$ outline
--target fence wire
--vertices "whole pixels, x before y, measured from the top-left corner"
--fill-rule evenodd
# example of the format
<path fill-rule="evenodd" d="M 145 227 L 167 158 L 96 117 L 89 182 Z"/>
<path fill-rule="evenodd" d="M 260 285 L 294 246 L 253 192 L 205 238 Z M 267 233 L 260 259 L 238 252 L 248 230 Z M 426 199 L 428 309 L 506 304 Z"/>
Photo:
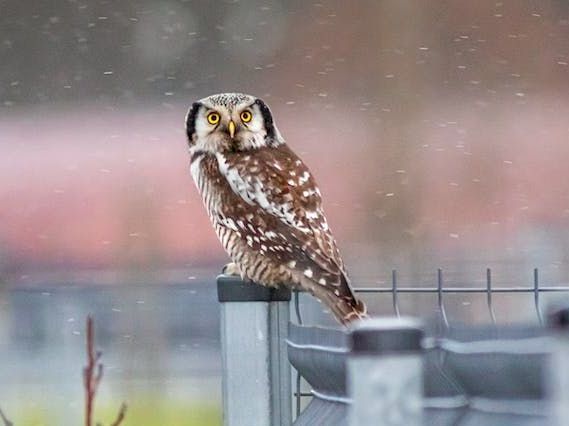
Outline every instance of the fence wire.
<path fill-rule="evenodd" d="M 446 329 L 450 326 L 445 307 L 445 294 L 459 294 L 464 293 L 485 295 L 488 312 L 492 324 L 496 325 L 496 315 L 494 307 L 494 294 L 510 294 L 515 293 L 532 295 L 535 312 L 540 325 L 543 325 L 543 316 L 540 304 L 540 293 L 569 292 L 569 285 L 562 285 L 550 286 L 541 284 L 539 268 L 533 268 L 533 283 L 526 286 L 494 286 L 493 281 L 492 269 L 487 267 L 485 286 L 467 286 L 463 287 L 445 286 L 443 269 L 438 267 L 436 277 L 436 285 L 429 287 L 399 287 L 397 270 L 391 270 L 391 287 L 354 287 L 355 293 L 370 294 L 391 294 L 393 312 L 398 318 L 401 314 L 399 299 L 399 294 L 436 294 L 439 319 Z M 302 392 L 301 388 L 302 378 L 300 373 L 296 372 L 296 381 L 294 394 L 296 406 L 296 417 L 300 415 L 301 410 L 302 398 L 311 397 L 312 392 Z M 297 324 L 303 324 L 298 291 L 294 292 L 294 307 Z"/>

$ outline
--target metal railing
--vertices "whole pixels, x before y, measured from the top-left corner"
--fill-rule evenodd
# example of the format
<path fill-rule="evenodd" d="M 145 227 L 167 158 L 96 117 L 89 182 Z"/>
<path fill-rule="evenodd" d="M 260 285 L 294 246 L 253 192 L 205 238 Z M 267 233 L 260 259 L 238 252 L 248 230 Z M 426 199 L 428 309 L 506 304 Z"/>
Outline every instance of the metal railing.
<path fill-rule="evenodd" d="M 218 291 L 222 312 L 222 326 L 224 425 L 278 425 L 283 426 L 292 424 L 293 399 L 296 404 L 295 410 L 297 419 L 301 414 L 302 404 L 317 393 L 302 391 L 302 375 L 297 372 L 293 378 L 287 358 L 287 344 L 292 344 L 287 339 L 287 328 L 289 312 L 299 325 L 308 332 L 311 327 L 303 327 L 303 315 L 298 291 L 293 294 L 293 306 L 289 306 L 290 292 L 266 289 L 251 283 L 243 283 L 239 278 L 221 276 L 218 280 Z M 383 287 L 355 287 L 355 292 L 362 294 L 382 294 L 390 297 L 394 316 L 399 317 L 411 312 L 402 312 L 400 296 L 404 294 L 431 294 L 437 297 L 433 307 L 444 330 L 451 330 L 446 308 L 450 305 L 446 297 L 450 294 L 475 294 L 484 296 L 490 321 L 498 330 L 496 318 L 497 309 L 494 295 L 505 293 L 525 294 L 532 297 L 535 314 L 541 326 L 544 322 L 540 294 L 556 292 L 569 292 L 569 285 L 550 286 L 541 284 L 538 268 L 533 270 L 533 278 L 527 286 L 499 286 L 494 284 L 492 270 L 487 268 L 484 285 L 462 287 L 445 285 L 443 270 L 438 268 L 433 285 L 424 287 L 400 286 L 397 270 L 392 271 L 390 285 Z M 429 350 L 447 350 L 436 341 Z M 318 394 L 318 399 L 322 400 L 322 394 Z M 360 383 L 366 379 L 362 375 Z M 348 333 L 348 338 L 352 338 L 352 334 Z"/>
<path fill-rule="evenodd" d="M 399 294 L 433 294 L 437 296 L 436 308 L 441 323 L 448 329 L 449 322 L 445 307 L 444 295 L 449 294 L 472 294 L 485 295 L 490 322 L 494 325 L 497 323 L 493 295 L 498 294 L 527 294 L 532 296 L 536 316 L 540 325 L 544 324 L 543 316 L 540 304 L 540 293 L 569 292 L 569 285 L 561 285 L 555 286 L 541 285 L 539 268 L 534 268 L 529 286 L 494 286 L 492 268 L 486 268 L 485 281 L 485 286 L 445 286 L 443 269 L 439 267 L 436 271 L 436 282 L 434 286 L 420 287 L 399 286 L 398 272 L 395 268 L 391 272 L 391 282 L 389 287 L 354 287 L 355 293 L 368 294 L 378 294 L 391 295 L 393 312 L 397 317 L 401 317 L 401 312 Z M 297 417 L 301 414 L 302 398 L 309 398 L 313 396 L 312 392 L 302 392 L 302 376 L 296 371 L 294 391 L 293 395 L 295 399 L 295 413 Z M 294 310 L 297 324 L 303 325 L 303 319 L 300 304 L 299 291 L 293 291 Z"/>
<path fill-rule="evenodd" d="M 540 324 L 543 325 L 543 317 L 540 305 L 540 293 L 569 292 L 569 285 L 550 286 L 541 284 L 539 268 L 534 268 L 531 285 L 525 286 L 494 286 L 491 267 L 486 269 L 486 275 L 485 286 L 467 286 L 461 287 L 444 285 L 443 268 L 437 268 L 436 285 L 429 287 L 401 287 L 398 282 L 398 272 L 394 269 L 391 273 L 391 287 L 354 287 L 355 293 L 370 294 L 391 294 L 393 311 L 396 316 L 401 316 L 401 309 L 399 305 L 399 294 L 436 294 L 438 313 L 443 324 L 448 327 L 449 323 L 445 307 L 444 294 L 457 294 L 462 293 L 486 295 L 486 302 L 491 322 L 496 325 L 496 316 L 493 303 L 493 295 L 505 293 L 532 294 L 536 315 Z M 300 311 L 299 292 L 294 291 L 294 301 L 296 321 L 302 325 L 302 315 Z"/>

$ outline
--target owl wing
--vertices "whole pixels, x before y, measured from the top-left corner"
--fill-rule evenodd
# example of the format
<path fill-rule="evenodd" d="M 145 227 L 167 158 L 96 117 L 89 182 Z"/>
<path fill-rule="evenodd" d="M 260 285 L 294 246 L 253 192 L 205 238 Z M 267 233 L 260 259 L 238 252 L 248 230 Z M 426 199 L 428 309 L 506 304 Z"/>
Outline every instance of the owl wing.
<path fill-rule="evenodd" d="M 247 204 L 267 215 L 272 223 L 264 232 L 263 236 L 267 242 L 283 248 L 283 253 L 279 253 L 279 260 L 288 259 L 288 264 L 319 284 L 330 284 L 342 289 L 341 293 L 351 293 L 342 259 L 323 212 L 320 192 L 312 175 L 304 163 L 285 144 L 275 148 L 262 148 L 256 151 L 254 155 L 232 154 L 217 155 L 220 172 L 224 175 L 234 193 L 238 194 Z M 257 223 L 263 220 L 259 217 L 254 219 Z"/>

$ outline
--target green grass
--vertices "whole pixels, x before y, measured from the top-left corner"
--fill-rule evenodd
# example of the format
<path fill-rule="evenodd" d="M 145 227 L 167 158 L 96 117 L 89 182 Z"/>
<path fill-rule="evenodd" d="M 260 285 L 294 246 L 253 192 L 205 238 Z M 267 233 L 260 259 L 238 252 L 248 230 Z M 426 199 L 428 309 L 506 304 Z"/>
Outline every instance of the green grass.
<path fill-rule="evenodd" d="M 57 421 L 54 416 L 50 416 L 48 412 L 44 409 L 40 407 L 34 406 L 32 407 L 22 407 L 19 412 L 14 415 L 11 413 L 6 412 L 5 414 L 14 424 L 14 426 L 47 426 L 56 425 Z"/>
<path fill-rule="evenodd" d="M 221 415 L 218 405 L 212 405 L 192 403 L 186 403 L 179 401 L 156 400 L 150 399 L 139 399 L 129 405 L 126 417 L 123 426 L 201 426 L 219 426 L 221 423 Z M 116 415 L 118 409 L 118 405 L 111 407 L 102 407 L 98 410 L 99 418 L 104 421 L 103 424 L 109 425 Z"/>
<path fill-rule="evenodd" d="M 143 397 L 129 403 L 126 417 L 121 426 L 221 426 L 221 412 L 218 405 L 206 403 L 176 401 L 157 398 Z M 56 426 L 63 422 L 59 418 L 60 413 L 55 413 L 48 407 L 41 407 L 34 404 L 33 406 L 21 406 L 15 413 L 6 413 L 15 426 Z M 97 403 L 94 423 L 100 422 L 105 426 L 110 425 L 115 418 L 121 403 L 111 404 Z M 84 421 L 82 416 L 73 424 L 83 425 Z M 69 419 L 65 419 L 69 424 Z"/>

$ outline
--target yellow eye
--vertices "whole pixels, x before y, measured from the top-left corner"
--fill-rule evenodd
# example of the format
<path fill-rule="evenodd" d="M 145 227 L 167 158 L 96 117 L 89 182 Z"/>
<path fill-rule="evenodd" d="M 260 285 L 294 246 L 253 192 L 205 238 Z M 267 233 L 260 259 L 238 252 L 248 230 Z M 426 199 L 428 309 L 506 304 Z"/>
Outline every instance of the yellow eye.
<path fill-rule="evenodd" d="M 243 111 L 240 116 L 241 120 L 245 123 L 247 123 L 251 121 L 252 119 L 252 113 L 249 111 Z"/>
<path fill-rule="evenodd" d="M 215 112 L 212 112 L 207 115 L 207 120 L 209 124 L 214 125 L 218 124 L 220 120 L 220 114 Z"/>

